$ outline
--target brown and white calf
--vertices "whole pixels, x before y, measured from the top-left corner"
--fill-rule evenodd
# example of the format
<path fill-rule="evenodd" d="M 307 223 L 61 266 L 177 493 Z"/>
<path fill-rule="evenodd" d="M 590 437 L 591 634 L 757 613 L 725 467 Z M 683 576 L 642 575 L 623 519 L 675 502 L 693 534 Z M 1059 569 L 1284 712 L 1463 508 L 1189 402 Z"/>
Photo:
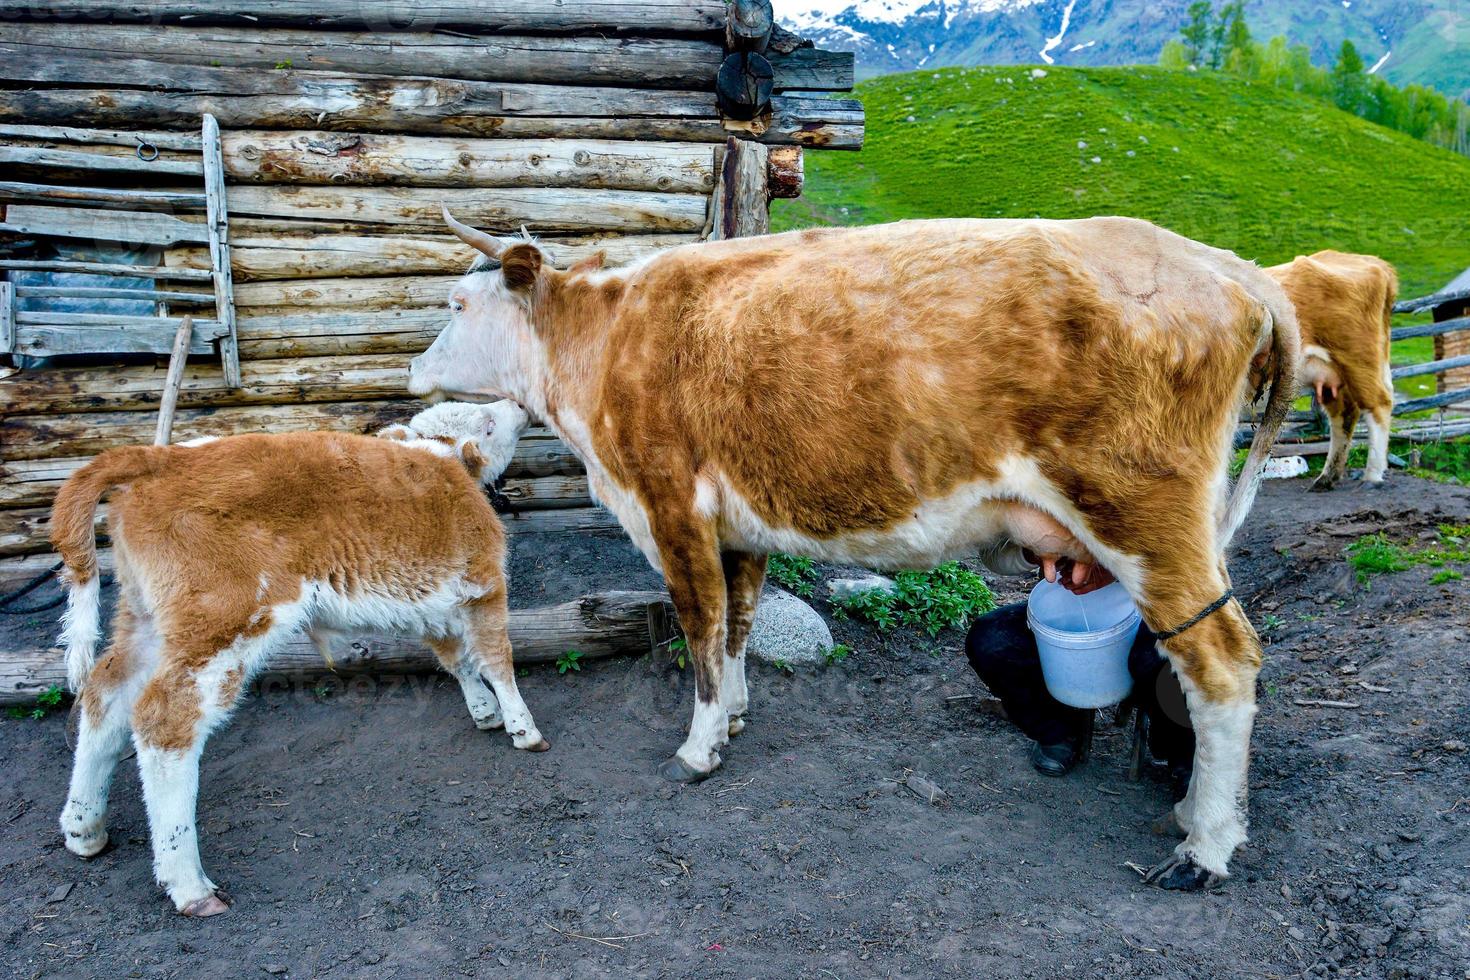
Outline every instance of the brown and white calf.
<path fill-rule="evenodd" d="M 508 635 L 504 532 L 476 477 L 502 471 L 527 420 L 523 409 L 506 402 L 462 415 L 474 427 L 457 443 L 460 453 L 428 451 L 385 439 L 326 432 L 234 436 L 187 445 L 110 449 L 73 475 L 58 492 L 51 537 L 64 562 L 69 595 L 63 635 L 70 686 L 79 693 L 80 721 L 71 785 L 60 821 L 67 849 L 86 858 L 107 844 L 106 813 L 110 780 L 132 732 L 152 836 L 155 875 L 181 913 L 207 917 L 227 910 L 200 863 L 195 816 L 200 757 L 207 735 L 227 718 L 245 686 L 279 643 L 298 630 L 389 630 L 422 637 L 460 684 L 478 727 L 506 727 L 518 749 L 548 748 L 517 690 Z M 100 602 L 93 522 L 100 499 L 108 492 L 119 591 L 111 646 L 94 664 L 100 629 Z"/>
<path fill-rule="evenodd" d="M 1296 309 L 1302 341 L 1300 378 L 1304 389 L 1313 389 L 1330 422 L 1331 439 L 1327 461 L 1312 489 L 1327 490 L 1343 477 L 1354 430 L 1361 415 L 1367 415 L 1369 453 L 1362 480 L 1378 484 L 1385 476 L 1393 400 L 1390 355 L 1391 317 L 1398 290 L 1397 272 L 1391 264 L 1374 256 L 1325 250 L 1264 270 L 1279 282 Z"/>
<path fill-rule="evenodd" d="M 551 425 L 586 464 L 591 488 L 665 577 L 692 652 L 697 693 L 689 737 L 660 771 L 670 779 L 708 776 L 747 709 L 744 651 L 770 551 L 781 551 L 876 568 L 926 568 L 977 550 L 1011 555 L 1028 546 L 1053 569 L 1061 558 L 1104 565 L 1125 585 L 1156 632 L 1180 627 L 1215 603 L 1230 586 L 1222 551 L 1249 509 L 1266 456 L 1295 391 L 1296 316 L 1278 285 L 1254 265 L 1138 220 L 947 220 L 807 231 L 676 247 L 622 270 L 601 270 L 595 258 L 559 272 L 530 240 L 501 241 L 445 216 L 456 235 L 486 255 L 451 293 L 449 325 L 411 368 L 410 389 L 422 395 L 466 393 L 512 397 Z M 1239 604 L 1228 603 L 1162 644 L 1186 690 L 1198 744 L 1193 783 L 1176 813 L 1188 837 L 1151 877 L 1166 887 L 1196 888 L 1221 875 L 1245 835 L 1244 796 L 1260 644 Z M 1238 406 L 1256 358 L 1274 364 L 1270 405 L 1234 493 L 1227 498 L 1227 465 Z"/>

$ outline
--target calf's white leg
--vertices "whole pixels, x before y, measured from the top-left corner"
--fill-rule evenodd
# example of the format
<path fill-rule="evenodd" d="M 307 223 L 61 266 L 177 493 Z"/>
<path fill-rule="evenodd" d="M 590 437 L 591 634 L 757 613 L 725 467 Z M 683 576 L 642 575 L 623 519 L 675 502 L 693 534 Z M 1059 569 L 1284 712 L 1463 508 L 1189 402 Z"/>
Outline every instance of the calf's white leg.
<path fill-rule="evenodd" d="M 429 637 L 425 641 L 433 650 L 440 662 L 456 679 L 459 684 L 468 709 L 477 728 L 481 730 L 492 730 L 503 727 L 504 721 L 497 696 L 481 676 L 479 659 L 457 637 L 437 638 Z"/>
<path fill-rule="evenodd" d="M 508 610 L 505 590 L 502 585 L 490 595 L 472 602 L 465 607 L 466 648 L 460 659 L 489 681 L 503 714 L 503 723 L 516 748 L 538 751 L 549 750 L 549 744 L 540 733 L 530 712 L 520 695 L 515 678 L 511 646 L 508 635 Z"/>
<path fill-rule="evenodd" d="M 187 748 L 168 749 L 146 744 L 140 739 L 137 744 L 139 769 L 142 780 L 153 845 L 155 878 L 181 913 L 202 918 L 222 913 L 228 909 L 203 870 L 198 849 L 196 812 L 202 739 Z"/>

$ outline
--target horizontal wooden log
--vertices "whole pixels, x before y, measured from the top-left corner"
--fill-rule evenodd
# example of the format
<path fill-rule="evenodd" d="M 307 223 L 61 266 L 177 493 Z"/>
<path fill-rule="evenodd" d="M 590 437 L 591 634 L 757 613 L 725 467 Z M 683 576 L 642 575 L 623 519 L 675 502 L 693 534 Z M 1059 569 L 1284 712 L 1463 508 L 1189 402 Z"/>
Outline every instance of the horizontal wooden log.
<path fill-rule="evenodd" d="M 131 128 L 125 130 L 20 124 L 0 124 L 0 140 L 51 143 L 77 143 L 101 149 L 111 147 L 126 147 L 128 152 L 135 153 L 138 146 L 145 144 L 162 151 L 186 152 L 197 155 L 201 152 L 201 137 L 199 132 L 185 132 L 166 130 L 147 130 Z"/>
<path fill-rule="evenodd" d="M 181 323 L 177 318 L 96 314 L 22 312 L 15 313 L 14 352 L 35 357 L 88 353 L 143 353 L 166 354 L 172 350 Z M 194 322 L 189 353 L 208 354 L 214 351 L 213 343 L 227 334 L 227 330 L 216 320 L 198 320 Z"/>
<path fill-rule="evenodd" d="M 574 231 L 591 228 L 623 232 L 697 232 L 704 226 L 707 203 L 706 195 L 569 188 L 523 188 L 483 189 L 468 187 L 444 188 L 273 186 L 232 186 L 229 196 L 230 215 L 251 215 L 425 225 L 442 224 L 442 206 L 447 206 L 460 220 L 488 231 L 510 233 L 526 224 L 543 231 Z"/>
<path fill-rule="evenodd" d="M 394 354 L 249 361 L 242 363 L 242 384 L 236 389 L 225 384 L 219 363 L 207 360 L 189 362 L 181 384 L 179 406 L 184 409 L 284 405 L 282 420 L 288 422 L 295 403 L 394 400 L 397 412 L 411 415 L 422 403 L 407 400 L 407 358 Z M 161 364 L 148 365 L 42 368 L 24 370 L 0 381 L 0 400 L 12 418 L 28 415 L 117 412 L 148 414 L 156 410 L 165 370 Z M 70 455 L 53 447 L 31 447 L 31 453 L 6 439 L 5 459 L 36 458 Z M 99 429 L 109 430 L 130 421 L 120 416 L 109 420 L 93 419 Z M 124 444 L 137 440 L 122 434 L 105 445 Z M 286 425 L 287 429 L 312 427 L 317 417 L 311 414 L 312 424 Z"/>
<path fill-rule="evenodd" d="M 724 30 L 725 6 L 723 0 L 577 0 L 479 0 L 475 4 L 452 3 L 441 0 L 376 0 L 372 4 L 354 0 L 131 0 L 125 3 L 108 0 L 0 0 L 0 20 L 121 21 L 152 23 L 237 24 L 253 27 L 291 25 L 376 32 L 422 30 L 530 31 L 543 34 L 600 31 L 657 34 L 665 33 L 711 35 Z"/>
<path fill-rule="evenodd" d="M 1393 415 L 1398 415 L 1438 408 L 1470 402 L 1470 388 L 1462 388 L 1429 396 L 1407 400 L 1395 404 L 1393 408 Z"/>
<path fill-rule="evenodd" d="M 22 286 L 15 287 L 16 295 L 21 298 L 56 299 L 119 299 L 135 301 L 171 302 L 187 305 L 213 305 L 214 297 L 212 293 L 189 292 L 149 289 L 133 289 L 117 287 L 45 286 Z"/>
<path fill-rule="evenodd" d="M 0 459 L 0 508 L 37 508 L 49 506 L 61 484 L 94 456 L 30 460 Z M 565 483 L 561 488 L 581 502 L 575 506 L 592 506 L 585 501 L 587 490 L 583 465 L 567 446 L 544 429 L 529 430 L 518 444 L 514 455 L 504 474 L 508 481 L 539 481 L 551 478 L 582 478 L 579 484 Z M 545 483 L 532 488 L 540 493 L 523 492 L 524 496 L 556 496 L 557 484 Z"/>
<path fill-rule="evenodd" d="M 1408 313 L 1417 312 L 1452 303 L 1470 300 L 1470 288 L 1462 287 L 1454 290 L 1444 290 L 1421 297 L 1398 301 L 1394 307 L 1394 313 Z"/>
<path fill-rule="evenodd" d="M 697 89 L 709 85 L 723 55 L 719 43 L 692 38 L 655 38 L 588 36 L 480 36 L 397 31 L 391 33 L 279 29 L 263 31 L 256 27 L 206 27 L 92 23 L 79 32 L 73 24 L 40 22 L 7 25 L 6 40 L 27 52 L 63 59 L 80 55 L 102 59 L 120 54 L 177 64 L 273 69 L 277 66 L 343 73 L 428 76 L 474 80 Z M 793 65 L 797 81 L 813 74 L 809 58 Z M 821 65 L 815 74 L 840 74 L 840 65 Z"/>
<path fill-rule="evenodd" d="M 454 276 L 416 276 L 369 278 L 340 277 L 241 283 L 236 286 L 236 307 L 243 313 L 258 315 L 261 309 L 277 311 L 293 307 L 308 307 L 313 310 L 348 309 L 389 309 L 444 308 L 451 289 L 460 277 Z"/>
<path fill-rule="evenodd" d="M 176 416 L 172 438 L 178 443 L 202 436 L 223 436 L 243 432 L 274 432 L 310 429 L 370 433 L 413 414 L 420 402 L 384 401 L 287 404 L 258 404 L 236 407 L 180 409 Z M 39 415 L 9 415 L 0 419 L 0 444 L 7 446 L 6 459 L 34 459 L 47 457 L 92 455 L 114 446 L 151 443 L 156 416 L 154 412 L 94 412 L 73 414 Z"/>
<path fill-rule="evenodd" d="M 650 607 L 656 607 L 669 622 L 675 617 L 671 602 L 663 592 L 611 592 L 590 594 L 564 604 L 509 611 L 508 628 L 515 664 L 554 663 L 572 649 L 588 660 L 622 654 L 645 655 L 661 638 L 650 635 Z M 440 665 L 428 649 L 415 640 L 377 635 L 353 635 L 333 652 L 333 665 L 328 668 L 310 638 L 295 636 L 272 653 L 255 684 L 267 690 L 296 683 L 318 685 L 363 676 L 386 676 L 437 671 Z M 0 647 L 0 705 L 27 705 L 51 686 L 66 686 L 64 651 L 59 647 L 41 649 Z"/>
<path fill-rule="evenodd" d="M 206 205 L 204 193 L 185 191 L 169 191 L 51 185 L 3 180 L 0 184 L 0 201 L 57 203 L 129 210 L 160 210 L 164 211 L 195 210 L 202 211 Z"/>
<path fill-rule="evenodd" d="M 201 90 L 173 91 L 106 88 L 33 87 L 0 91 L 0 123 L 35 123 L 76 126 L 191 126 L 206 112 L 215 115 L 226 129 L 316 129 L 464 135 L 516 139 L 603 139 L 722 143 L 728 134 L 716 112 L 712 96 L 700 96 L 699 104 L 646 104 L 640 110 L 555 115 L 553 99 L 538 112 L 508 112 L 503 98 L 466 89 L 494 84 L 392 79 L 383 82 L 335 85 L 335 91 L 311 92 L 292 97 L 216 94 Z M 773 145 L 789 144 L 832 149 L 859 149 L 863 140 L 862 104 L 854 100 L 775 96 L 770 117 L 749 137 Z M 573 103 L 566 108 L 591 109 Z"/>
<path fill-rule="evenodd" d="M 230 179 L 241 182 L 352 185 L 356 184 L 496 188 L 523 187 L 574 187 L 706 194 L 713 186 L 713 158 L 709 146 L 695 143 L 646 143 L 627 141 L 496 140 L 380 135 L 359 133 L 250 131 L 226 133 L 223 139 L 225 166 Z"/>
<path fill-rule="evenodd" d="M 93 242 L 150 244 L 164 246 L 204 243 L 208 240 L 207 228 L 203 220 L 186 220 L 170 214 L 145 211 L 104 210 L 33 205 L 11 205 L 5 209 L 5 221 L 0 224 L 0 232 L 29 236 L 47 236 L 80 239 Z"/>
<path fill-rule="evenodd" d="M 130 265 L 118 263 L 52 260 L 28 260 L 0 259 L 0 270 L 35 271 L 73 273 L 116 276 L 130 278 L 154 278 L 196 281 L 208 280 L 212 278 L 206 262 L 204 267 Z"/>
<path fill-rule="evenodd" d="M 1470 366 L 1470 355 L 1461 355 L 1424 363 L 1404 366 L 1392 369 L 1391 376 L 1395 379 L 1442 373 L 1460 367 Z"/>
<path fill-rule="evenodd" d="M 68 174 L 87 173 L 128 176 L 142 175 L 166 177 L 202 177 L 202 165 L 198 160 L 174 159 L 144 159 L 135 152 L 118 147 L 109 152 L 86 151 L 38 146 L 0 145 L 0 164 L 11 170 L 19 169 L 28 173 L 55 171 Z"/>
<path fill-rule="evenodd" d="M 458 240 L 450 237 L 332 235 L 240 236 L 231 238 L 231 265 L 237 284 L 253 281 L 445 273 L 462 276 L 478 253 Z M 696 233 L 541 239 L 541 243 L 556 264 L 563 267 L 599 251 L 605 252 L 608 265 L 618 265 L 635 260 L 657 250 L 698 241 Z M 207 249 L 176 248 L 164 254 L 167 264 L 194 271 L 209 268 Z"/>

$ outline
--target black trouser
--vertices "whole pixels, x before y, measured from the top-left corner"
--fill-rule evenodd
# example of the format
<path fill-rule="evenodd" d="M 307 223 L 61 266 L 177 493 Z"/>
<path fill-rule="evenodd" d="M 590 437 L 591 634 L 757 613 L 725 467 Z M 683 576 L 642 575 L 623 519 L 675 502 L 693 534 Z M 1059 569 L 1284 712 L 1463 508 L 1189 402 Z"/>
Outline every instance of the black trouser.
<path fill-rule="evenodd" d="M 1084 735 L 1091 720 L 1092 710 L 1069 707 L 1054 699 L 1045 686 L 1035 639 L 1026 622 L 1026 603 L 1018 603 L 998 609 L 975 620 L 966 640 L 966 654 L 977 674 L 1004 705 L 1008 717 L 1031 739 L 1045 745 L 1076 741 Z M 1134 684 L 1132 700 L 1149 718 L 1149 749 L 1153 756 L 1175 769 L 1192 765 L 1194 737 L 1180 684 L 1156 649 L 1155 635 L 1142 625 L 1129 655 L 1129 668 Z"/>

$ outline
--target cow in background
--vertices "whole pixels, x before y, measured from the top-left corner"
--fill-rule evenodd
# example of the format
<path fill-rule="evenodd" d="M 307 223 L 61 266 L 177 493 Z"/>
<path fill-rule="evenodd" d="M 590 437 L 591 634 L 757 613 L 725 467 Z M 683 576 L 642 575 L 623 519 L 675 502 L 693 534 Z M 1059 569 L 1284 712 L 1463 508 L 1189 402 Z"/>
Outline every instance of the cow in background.
<path fill-rule="evenodd" d="M 693 657 L 696 697 L 689 737 L 659 771 L 674 780 L 702 779 L 721 763 L 720 748 L 746 724 L 744 651 L 771 551 L 875 568 L 926 568 L 979 550 L 1037 553 L 1052 575 L 1070 559 L 1076 582 L 1100 562 L 1128 589 L 1179 674 L 1197 735 L 1194 779 L 1174 815 L 1188 836 L 1149 876 L 1165 888 L 1197 889 L 1227 875 L 1229 858 L 1246 837 L 1244 802 L 1260 646 L 1246 615 L 1230 598 L 1223 550 L 1247 514 L 1272 443 L 1296 393 L 1296 315 L 1277 283 L 1251 263 L 1137 220 L 927 220 L 860 228 L 828 228 L 675 247 L 619 270 L 602 270 L 596 257 L 557 271 L 534 240 L 500 241 L 445 214 L 452 232 L 485 255 L 451 292 L 449 326 L 411 365 L 409 387 L 415 395 L 512 397 L 548 423 L 585 463 L 591 488 L 665 578 Z M 1269 407 L 1232 494 L 1226 473 L 1240 405 L 1255 362 L 1271 365 Z"/>
<path fill-rule="evenodd" d="M 1362 479 L 1367 484 L 1381 483 L 1385 476 L 1393 399 L 1390 359 L 1390 322 L 1399 284 L 1394 266 L 1374 256 L 1325 250 L 1264 270 L 1279 282 L 1296 309 L 1302 340 L 1301 380 L 1304 390 L 1313 389 L 1330 422 L 1330 448 L 1322 472 L 1312 486 L 1313 490 L 1330 490 L 1345 474 L 1348 453 L 1359 416 L 1367 415 L 1369 453 Z"/>

